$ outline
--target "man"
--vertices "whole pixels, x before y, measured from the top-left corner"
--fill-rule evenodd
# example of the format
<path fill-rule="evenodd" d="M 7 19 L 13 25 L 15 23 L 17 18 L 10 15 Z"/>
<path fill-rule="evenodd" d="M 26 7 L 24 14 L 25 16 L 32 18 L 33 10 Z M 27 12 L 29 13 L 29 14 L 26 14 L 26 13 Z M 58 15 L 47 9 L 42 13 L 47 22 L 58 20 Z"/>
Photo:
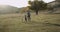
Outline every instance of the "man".
<path fill-rule="evenodd" d="M 31 16 L 30 11 L 27 11 L 27 16 L 29 22 L 31 20 Z"/>

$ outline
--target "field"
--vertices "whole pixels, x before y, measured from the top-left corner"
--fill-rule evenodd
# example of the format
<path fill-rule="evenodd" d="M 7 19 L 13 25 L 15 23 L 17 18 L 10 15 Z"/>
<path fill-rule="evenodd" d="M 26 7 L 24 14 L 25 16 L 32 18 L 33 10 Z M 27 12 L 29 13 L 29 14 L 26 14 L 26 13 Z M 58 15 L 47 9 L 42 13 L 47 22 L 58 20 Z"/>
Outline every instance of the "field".
<path fill-rule="evenodd" d="M 60 32 L 60 14 L 42 14 L 42 13 L 38 15 L 35 15 L 34 12 L 31 16 L 31 21 L 26 22 L 24 19 L 24 15 L 22 14 L 1 14 L 0 17 L 0 32 Z"/>

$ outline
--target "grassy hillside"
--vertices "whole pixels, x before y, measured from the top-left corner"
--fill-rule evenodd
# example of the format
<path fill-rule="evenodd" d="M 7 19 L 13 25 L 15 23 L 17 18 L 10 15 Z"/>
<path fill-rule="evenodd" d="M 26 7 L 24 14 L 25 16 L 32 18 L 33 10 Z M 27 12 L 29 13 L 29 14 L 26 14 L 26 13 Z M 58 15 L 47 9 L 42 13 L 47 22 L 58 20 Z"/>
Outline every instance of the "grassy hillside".
<path fill-rule="evenodd" d="M 28 7 L 25 7 L 19 8 L 8 5 L 0 5 L 0 14 L 4 14 L 13 13 L 23 13 L 27 11 Z M 55 8 L 55 11 L 52 13 L 60 13 L 60 8 Z M 41 10 L 38 12 L 43 13 L 41 12 L 45 13 L 49 13 L 49 10 Z M 32 12 L 33 12 L 33 11 L 32 10 Z"/>
<path fill-rule="evenodd" d="M 43 14 L 35 15 L 33 12 L 31 16 L 31 21 L 25 22 L 23 18 L 25 17 L 23 15 L 25 14 L 10 14 L 0 15 L 0 32 L 60 32 L 60 14 Z"/>

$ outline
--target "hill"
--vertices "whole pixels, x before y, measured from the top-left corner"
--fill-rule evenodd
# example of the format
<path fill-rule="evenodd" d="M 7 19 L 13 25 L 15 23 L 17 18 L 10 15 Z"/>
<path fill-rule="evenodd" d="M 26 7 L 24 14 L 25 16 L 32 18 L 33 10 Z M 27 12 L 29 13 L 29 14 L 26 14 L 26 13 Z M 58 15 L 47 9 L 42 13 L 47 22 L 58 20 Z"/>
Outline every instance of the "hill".
<path fill-rule="evenodd" d="M 8 5 L 0 5 L 0 14 L 5 13 L 15 13 L 19 11 L 19 8 Z"/>

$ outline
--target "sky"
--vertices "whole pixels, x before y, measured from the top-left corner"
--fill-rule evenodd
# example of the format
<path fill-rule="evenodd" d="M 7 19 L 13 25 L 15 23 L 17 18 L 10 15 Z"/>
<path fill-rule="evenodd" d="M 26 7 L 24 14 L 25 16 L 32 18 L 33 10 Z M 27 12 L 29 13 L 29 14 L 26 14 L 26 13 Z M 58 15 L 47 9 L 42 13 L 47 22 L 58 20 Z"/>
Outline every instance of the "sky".
<path fill-rule="evenodd" d="M 20 7 L 24 7 L 28 6 L 28 0 L 0 0 L 0 5 L 9 5 L 14 6 L 20 8 Z M 42 0 L 47 3 L 48 3 L 52 1 L 55 1 L 53 0 Z"/>

